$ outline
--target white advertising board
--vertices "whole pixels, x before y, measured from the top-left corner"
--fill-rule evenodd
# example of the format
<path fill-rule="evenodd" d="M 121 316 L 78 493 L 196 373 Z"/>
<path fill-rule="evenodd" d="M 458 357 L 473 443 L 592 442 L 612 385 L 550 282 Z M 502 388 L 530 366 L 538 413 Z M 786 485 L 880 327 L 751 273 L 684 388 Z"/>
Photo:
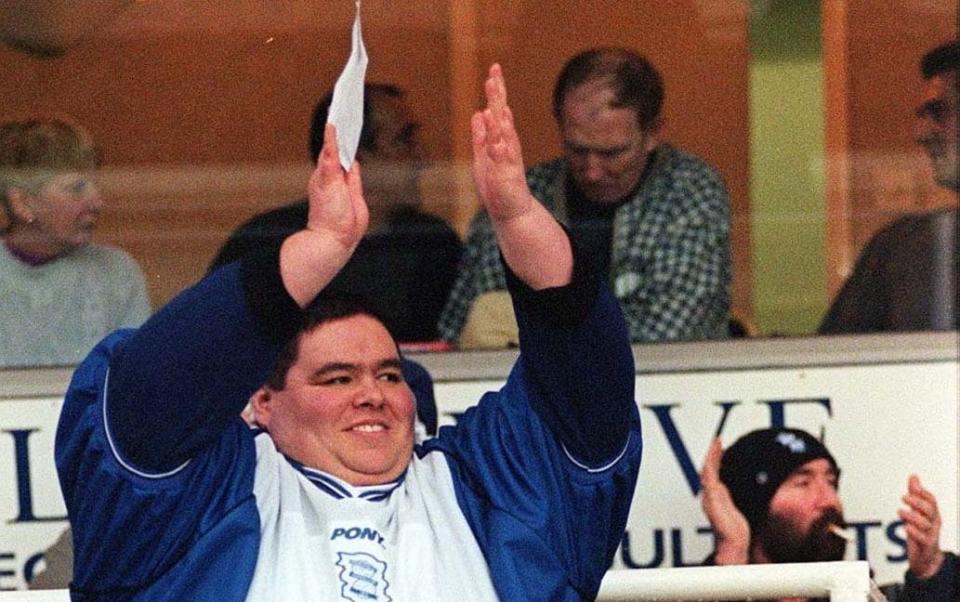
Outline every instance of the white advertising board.
<path fill-rule="evenodd" d="M 667 567 L 699 564 L 712 551 L 712 537 L 700 507 L 698 474 L 710 440 L 719 432 L 725 446 L 751 430 L 781 424 L 821 435 L 842 469 L 840 492 L 846 518 L 857 539 L 848 547 L 847 560 L 869 560 L 879 583 L 901 581 L 906 568 L 904 536 L 897 514 L 909 474 L 916 473 L 937 496 L 944 523 L 941 542 L 945 549 L 957 550 L 958 520 L 958 365 L 952 361 L 937 362 L 774 369 L 709 371 L 639 375 L 636 392 L 643 425 L 644 455 L 625 541 L 618 553 L 613 568 Z M 499 381 L 468 383 L 441 383 L 435 386 L 440 409 L 448 423 L 466 407 L 463 400 L 476 400 L 483 392 L 498 387 Z"/>
<path fill-rule="evenodd" d="M 945 550 L 958 548 L 958 492 L 960 488 L 959 366 L 955 355 L 946 359 L 872 361 L 840 365 L 659 370 L 637 376 L 636 394 L 643 423 L 644 457 L 627 532 L 613 568 L 697 565 L 711 551 L 712 539 L 700 508 L 698 472 L 710 440 L 718 431 L 726 445 L 752 429 L 781 424 L 821 435 L 842 468 L 840 494 L 856 539 L 848 549 L 847 559 L 868 559 L 879 582 L 900 581 L 906 568 L 903 532 L 896 515 L 909 473 L 916 473 L 938 497 L 944 524 L 941 540 Z M 42 565 L 41 553 L 67 525 L 53 463 L 53 443 L 61 398 L 48 392 L 44 396 L 19 393 L 0 395 L 0 589 L 20 589 Z M 450 424 L 486 391 L 500 387 L 503 378 L 440 377 L 435 388 L 442 424 Z"/>

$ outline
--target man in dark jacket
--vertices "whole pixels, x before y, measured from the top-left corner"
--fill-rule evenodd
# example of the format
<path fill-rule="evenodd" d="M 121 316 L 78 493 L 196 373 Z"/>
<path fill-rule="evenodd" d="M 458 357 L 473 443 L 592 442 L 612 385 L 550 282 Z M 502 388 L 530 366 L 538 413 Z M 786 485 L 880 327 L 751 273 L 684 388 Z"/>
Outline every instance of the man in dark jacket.
<path fill-rule="evenodd" d="M 960 246 L 958 240 L 958 209 L 954 207 L 923 214 L 913 214 L 902 217 L 876 234 L 866 245 L 851 275 L 835 298 L 819 329 L 824 334 L 891 331 L 955 330 L 960 326 L 960 291 L 957 272 L 960 267 Z M 954 192 L 960 191 L 960 127 L 958 123 L 960 109 L 960 40 L 954 40 L 930 51 L 923 57 L 920 67 L 925 83 L 918 108 L 916 138 L 930 159 L 936 184 Z"/>
<path fill-rule="evenodd" d="M 413 120 L 400 87 L 383 84 L 366 84 L 364 91 L 363 124 L 357 158 L 363 169 L 365 195 L 370 211 L 370 228 L 347 265 L 324 292 L 331 295 L 355 297 L 380 316 L 400 343 L 438 340 L 436 324 L 456 275 L 462 244 L 457 234 L 441 219 L 421 211 L 418 183 L 423 164 L 422 151 L 417 138 L 418 124 Z M 307 200 L 302 199 L 294 203 L 254 216 L 233 233 L 212 262 L 211 270 L 255 250 L 277 246 L 288 236 L 304 227 L 307 221 Z M 315 107 L 309 135 L 309 150 L 315 163 L 322 147 L 324 129 L 332 99 L 332 91 Z"/>

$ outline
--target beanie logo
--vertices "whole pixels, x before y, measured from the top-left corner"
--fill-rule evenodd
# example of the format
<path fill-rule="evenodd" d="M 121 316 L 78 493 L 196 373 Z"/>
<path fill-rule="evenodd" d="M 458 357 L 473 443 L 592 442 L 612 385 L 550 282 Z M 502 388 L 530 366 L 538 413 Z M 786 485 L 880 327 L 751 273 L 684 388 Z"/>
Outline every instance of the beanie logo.
<path fill-rule="evenodd" d="M 765 471 L 761 471 L 756 474 L 756 481 L 758 485 L 765 485 L 769 479 L 769 474 Z"/>
<path fill-rule="evenodd" d="M 777 435 L 776 441 L 792 452 L 797 454 L 806 452 L 806 446 L 805 442 L 793 433 L 784 432 Z"/>

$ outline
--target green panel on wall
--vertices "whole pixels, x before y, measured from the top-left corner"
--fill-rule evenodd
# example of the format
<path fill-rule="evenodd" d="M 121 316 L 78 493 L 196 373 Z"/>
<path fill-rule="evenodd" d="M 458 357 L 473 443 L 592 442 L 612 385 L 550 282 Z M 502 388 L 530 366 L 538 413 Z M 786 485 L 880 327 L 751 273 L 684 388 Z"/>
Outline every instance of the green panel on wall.
<path fill-rule="evenodd" d="M 814 332 L 826 308 L 827 298 L 825 279 L 825 203 L 823 113 L 823 78 L 819 0 L 767 0 L 752 2 L 750 37 L 750 186 L 754 305 L 756 322 L 761 334 L 809 334 Z"/>

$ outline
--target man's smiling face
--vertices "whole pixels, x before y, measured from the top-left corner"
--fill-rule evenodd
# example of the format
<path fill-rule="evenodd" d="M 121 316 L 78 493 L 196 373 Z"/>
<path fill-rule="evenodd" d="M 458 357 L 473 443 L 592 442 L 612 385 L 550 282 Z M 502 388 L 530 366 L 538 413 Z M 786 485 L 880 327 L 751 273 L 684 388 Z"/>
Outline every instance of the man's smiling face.
<path fill-rule="evenodd" d="M 391 335 L 379 321 L 369 315 L 359 314 L 323 324 L 301 336 L 297 358 L 287 372 L 285 386 L 278 391 L 265 386 L 254 397 L 256 420 L 267 430 L 281 452 L 306 465 L 326 472 L 357 486 L 383 484 L 401 476 L 411 460 L 414 436 L 414 395 L 403 378 L 397 347 Z"/>

